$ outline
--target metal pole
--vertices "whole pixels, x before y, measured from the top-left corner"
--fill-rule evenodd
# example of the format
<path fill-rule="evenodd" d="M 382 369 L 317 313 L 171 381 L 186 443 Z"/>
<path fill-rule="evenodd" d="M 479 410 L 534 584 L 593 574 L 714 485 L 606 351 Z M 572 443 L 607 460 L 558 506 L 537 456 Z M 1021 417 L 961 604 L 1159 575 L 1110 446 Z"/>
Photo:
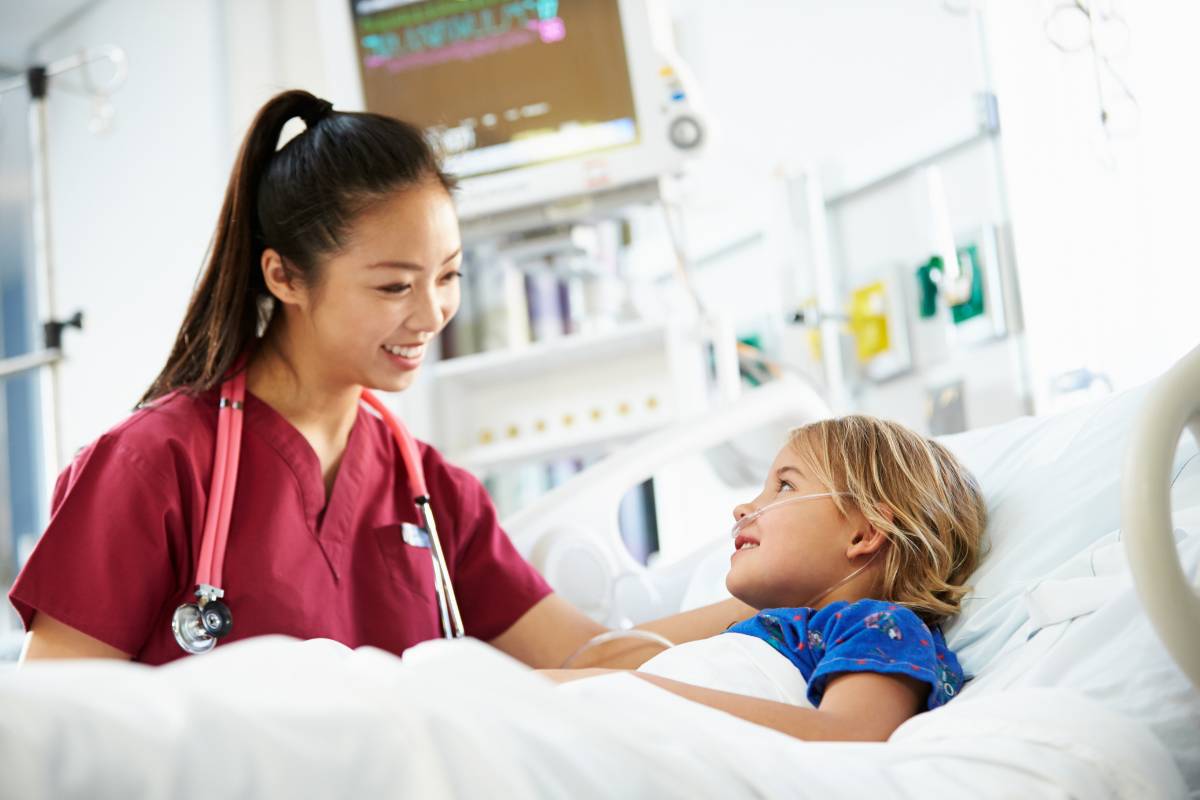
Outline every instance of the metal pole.
<path fill-rule="evenodd" d="M 62 358 L 61 351 L 56 349 L 48 349 L 38 352 L 4 359 L 0 359 L 0 381 L 22 373 L 49 365 Z"/>
<path fill-rule="evenodd" d="M 811 165 L 802 175 L 805 205 L 812 250 L 813 275 L 816 293 L 822 356 L 829 406 L 838 413 L 845 413 L 848 396 L 841 350 L 841 322 L 833 313 L 841 307 L 829 242 L 828 217 L 823 189 L 816 167 Z"/>
<path fill-rule="evenodd" d="M 35 273 L 38 301 L 38 318 L 45 323 L 57 320 L 57 307 L 54 286 L 53 255 L 49 208 L 49 170 L 46 137 L 48 131 L 46 100 L 48 78 L 46 66 L 32 67 L 27 74 L 30 93 L 29 130 L 33 160 L 31 183 Z M 48 492 L 65 463 L 61 441 L 60 380 L 59 360 L 49 362 L 39 376 L 39 398 L 43 423 L 42 443 L 44 490 Z"/>
<path fill-rule="evenodd" d="M 971 2 L 969 9 L 975 44 L 973 51 L 978 59 L 977 68 L 982 80 L 981 99 L 983 106 L 983 127 L 990 134 L 989 151 L 998 204 L 1007 223 L 1007 235 L 1004 244 L 1009 254 L 1009 259 L 998 261 L 1007 328 L 1012 339 L 1018 368 L 1020 398 L 1025 415 L 1033 415 L 1038 409 L 1038 392 L 1035 385 L 1033 358 L 1029 350 L 1024 322 L 1023 303 L 1015 251 L 1015 228 L 1000 137 L 1001 132 L 997 94 L 991 67 L 987 29 L 982 4 Z"/>

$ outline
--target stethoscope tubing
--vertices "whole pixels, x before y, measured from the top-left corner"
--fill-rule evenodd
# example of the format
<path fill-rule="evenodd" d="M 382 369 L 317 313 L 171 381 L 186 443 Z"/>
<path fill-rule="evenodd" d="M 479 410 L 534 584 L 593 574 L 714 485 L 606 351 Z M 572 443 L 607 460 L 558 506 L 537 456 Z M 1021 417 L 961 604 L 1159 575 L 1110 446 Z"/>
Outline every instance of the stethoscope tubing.
<path fill-rule="evenodd" d="M 379 414 L 400 447 L 419 516 L 418 522 L 429 533 L 431 552 L 433 558 L 440 616 L 442 617 L 443 631 L 447 638 L 458 638 L 465 634 L 453 585 L 448 570 L 434 518 L 419 452 L 414 439 L 407 430 L 382 402 L 365 388 L 362 393 L 362 400 Z"/>
<path fill-rule="evenodd" d="M 223 595 L 223 567 L 239 467 L 244 414 L 246 373 L 242 370 L 221 385 L 213 469 L 196 576 L 197 603 L 180 605 L 173 616 L 172 627 L 179 645 L 188 653 L 197 654 L 209 651 L 218 637 L 227 634 L 232 623 L 228 609 L 220 600 Z M 464 637 L 464 626 L 435 522 L 418 448 L 412 436 L 393 414 L 370 391 L 363 389 L 361 399 L 379 414 L 399 446 L 421 526 L 428 534 L 440 622 L 445 639 Z M 202 623 L 209 611 L 225 616 L 220 630 L 209 635 Z"/>
<path fill-rule="evenodd" d="M 244 415 L 245 375 L 243 370 L 222 386 L 220 404 L 212 486 L 209 498 L 196 581 L 198 586 L 220 587 L 223 582 L 223 566 L 240 459 L 240 446 Z"/>

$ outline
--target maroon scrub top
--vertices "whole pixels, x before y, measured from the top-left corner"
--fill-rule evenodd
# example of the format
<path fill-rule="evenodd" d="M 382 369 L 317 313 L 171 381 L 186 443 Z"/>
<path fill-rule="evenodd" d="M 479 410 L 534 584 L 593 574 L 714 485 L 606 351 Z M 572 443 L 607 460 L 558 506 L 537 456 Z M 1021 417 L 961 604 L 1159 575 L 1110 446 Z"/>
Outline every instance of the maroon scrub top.
<path fill-rule="evenodd" d="M 222 643 L 264 634 L 333 639 L 352 647 L 372 645 L 398 654 L 413 644 L 441 636 L 430 551 L 404 542 L 400 524 L 417 520 L 401 452 L 384 423 L 360 405 L 328 503 L 317 456 L 302 435 L 270 406 L 247 391 L 239 473 L 224 566 L 224 599 L 233 614 L 232 630 Z M 185 655 L 171 633 L 172 612 L 182 603 L 194 602 L 195 578 L 214 457 L 218 391 L 193 395 L 176 392 L 137 412 L 82 451 L 59 478 L 54 491 L 51 520 L 8 596 L 28 629 L 35 612 L 43 612 L 148 664 L 161 664 Z M 498 524 L 493 506 L 477 479 L 447 462 L 430 446 L 419 444 L 432 505 L 467 635 L 486 641 L 500 635 L 552 590 L 518 553 Z"/>

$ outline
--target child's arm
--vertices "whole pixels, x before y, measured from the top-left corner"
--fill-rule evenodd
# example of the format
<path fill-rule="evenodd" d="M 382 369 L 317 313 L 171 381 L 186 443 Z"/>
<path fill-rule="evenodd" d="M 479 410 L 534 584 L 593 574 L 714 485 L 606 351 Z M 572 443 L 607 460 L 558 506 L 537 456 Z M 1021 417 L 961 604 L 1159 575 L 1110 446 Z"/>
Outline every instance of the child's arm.
<path fill-rule="evenodd" d="M 636 629 L 656 633 L 677 644 L 705 638 L 721 633 L 731 625 L 754 615 L 758 610 L 734 598 L 637 625 Z M 662 646 L 639 639 L 626 638 L 611 641 L 593 648 L 582 656 L 574 666 L 578 668 L 599 667 L 614 669 L 634 669 L 662 651 Z"/>
<path fill-rule="evenodd" d="M 488 643 L 528 665 L 536 667 L 557 667 L 579 647 L 597 635 L 609 631 L 559 595 L 551 594 L 533 606 L 506 631 Z M 713 604 L 639 625 L 637 629 L 655 632 L 676 644 L 714 635 L 723 631 L 732 624 L 753 615 L 756 610 L 733 598 Z M 619 638 L 588 649 L 572 666 L 579 668 L 592 667 L 633 669 L 664 650 L 662 645 L 632 638 Z"/>
<path fill-rule="evenodd" d="M 701 687 L 640 672 L 631 674 L 690 700 L 721 710 L 748 721 L 806 740 L 845 741 L 885 741 L 897 727 L 923 709 L 929 685 L 908 677 L 866 672 L 845 673 L 829 680 L 818 710 Z M 603 673 L 609 670 L 548 671 L 547 676 L 560 682 Z"/>

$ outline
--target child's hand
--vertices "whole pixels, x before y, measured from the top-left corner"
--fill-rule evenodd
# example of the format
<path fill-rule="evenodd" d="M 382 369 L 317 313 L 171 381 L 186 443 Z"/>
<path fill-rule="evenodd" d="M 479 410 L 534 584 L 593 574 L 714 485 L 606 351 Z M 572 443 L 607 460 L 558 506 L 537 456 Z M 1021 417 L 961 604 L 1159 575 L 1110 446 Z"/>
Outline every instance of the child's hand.
<path fill-rule="evenodd" d="M 537 673 L 557 683 L 564 683 L 576 680 L 617 672 L 621 672 L 625 670 L 619 670 L 599 668 L 591 668 L 587 669 L 550 669 L 536 670 Z"/>

